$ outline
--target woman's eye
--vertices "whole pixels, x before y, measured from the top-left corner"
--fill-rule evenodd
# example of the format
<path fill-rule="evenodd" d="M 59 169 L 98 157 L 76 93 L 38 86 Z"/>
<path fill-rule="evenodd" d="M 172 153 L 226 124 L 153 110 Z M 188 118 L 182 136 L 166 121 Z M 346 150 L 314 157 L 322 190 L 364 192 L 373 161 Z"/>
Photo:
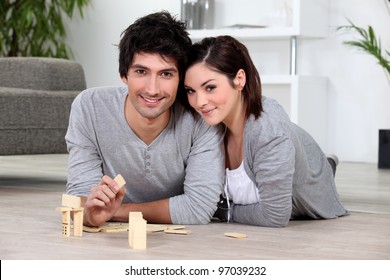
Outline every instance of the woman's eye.
<path fill-rule="evenodd" d="M 206 87 L 206 91 L 209 91 L 207 92 L 213 91 L 216 87 L 217 86 L 209 85 L 207 86 Z"/>
<path fill-rule="evenodd" d="M 192 94 L 193 92 L 193 90 L 191 89 L 186 89 L 186 93 L 188 94 Z"/>

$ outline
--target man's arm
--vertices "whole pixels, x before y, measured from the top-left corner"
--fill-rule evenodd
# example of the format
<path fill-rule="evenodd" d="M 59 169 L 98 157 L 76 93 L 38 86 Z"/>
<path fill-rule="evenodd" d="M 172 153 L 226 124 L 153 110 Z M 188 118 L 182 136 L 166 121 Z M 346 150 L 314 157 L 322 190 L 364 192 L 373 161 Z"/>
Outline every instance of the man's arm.
<path fill-rule="evenodd" d="M 151 223 L 170 224 L 172 223 L 169 211 L 169 199 L 163 199 L 163 200 L 141 203 L 129 203 L 121 205 L 118 211 L 114 215 L 111 220 L 116 221 L 127 222 L 129 219 L 129 212 L 142 212 L 144 219 Z"/>
<path fill-rule="evenodd" d="M 161 200 L 143 203 L 129 203 L 118 205 L 117 202 L 121 201 L 123 196 L 119 193 L 108 203 L 102 203 L 102 200 L 90 197 L 81 197 L 81 201 L 82 205 L 85 209 L 84 214 L 84 225 L 91 226 L 101 226 L 105 221 L 128 222 L 129 218 L 129 212 L 143 212 L 143 218 L 150 223 L 170 224 L 172 223 L 169 212 L 169 199 L 165 199 Z"/>
<path fill-rule="evenodd" d="M 84 213 L 84 225 L 91 226 L 99 226 L 108 221 L 128 222 L 129 216 L 129 212 L 142 212 L 144 219 L 151 223 L 159 223 L 170 224 L 171 222 L 169 211 L 169 199 L 165 199 L 161 200 L 143 203 L 133 203 L 121 204 L 125 193 L 125 188 L 120 188 L 114 180 L 108 176 L 104 176 L 97 187 L 92 188 L 89 197 L 81 197 L 82 206 L 85 208 Z"/>
<path fill-rule="evenodd" d="M 93 122 L 94 116 L 94 111 L 90 108 L 92 103 L 90 99 L 91 92 L 87 90 L 78 95 L 73 102 L 71 109 L 68 129 L 65 138 L 69 154 L 67 178 L 67 193 L 76 196 L 85 197 L 89 196 L 92 187 L 97 186 L 103 175 L 101 166 L 103 165 L 102 159 L 99 155 L 97 147 L 97 141 L 95 135 L 95 126 Z"/>
<path fill-rule="evenodd" d="M 183 123 L 183 127 L 189 127 L 193 126 L 191 146 L 190 151 L 187 157 L 184 184 L 184 194 L 169 198 L 169 209 L 172 223 L 177 224 L 205 224 L 209 222 L 216 209 L 223 188 L 225 167 L 223 141 L 223 127 L 209 127 L 200 117 L 194 125 Z M 190 130 L 186 128 L 177 135 L 185 135 Z M 186 137 L 182 136 L 183 140 Z"/>

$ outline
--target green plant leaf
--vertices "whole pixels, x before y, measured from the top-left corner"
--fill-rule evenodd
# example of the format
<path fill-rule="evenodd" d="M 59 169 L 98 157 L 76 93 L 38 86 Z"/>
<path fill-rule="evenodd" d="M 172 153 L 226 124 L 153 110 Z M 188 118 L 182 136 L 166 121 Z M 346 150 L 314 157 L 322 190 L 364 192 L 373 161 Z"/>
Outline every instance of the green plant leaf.
<path fill-rule="evenodd" d="M 0 56 L 46 56 L 68 58 L 72 55 L 72 50 L 65 44 L 66 34 L 66 30 L 62 20 L 64 16 L 72 18 L 76 9 L 77 9 L 81 17 L 84 17 L 82 11 L 90 4 L 90 0 L 14 0 L 2 0 L 0 3 Z"/>
<path fill-rule="evenodd" d="M 349 25 L 346 25 L 338 27 L 337 30 L 342 30 L 351 31 L 359 35 L 359 38 L 354 40 L 349 40 L 342 42 L 346 45 L 354 47 L 371 55 L 375 57 L 377 61 L 383 68 L 388 75 L 390 75 L 390 62 L 385 56 L 382 51 L 380 38 L 377 37 L 374 30 L 372 26 L 368 25 L 367 29 L 357 26 L 352 22 L 348 19 Z M 386 49 L 385 54 L 390 58 L 390 52 Z"/>

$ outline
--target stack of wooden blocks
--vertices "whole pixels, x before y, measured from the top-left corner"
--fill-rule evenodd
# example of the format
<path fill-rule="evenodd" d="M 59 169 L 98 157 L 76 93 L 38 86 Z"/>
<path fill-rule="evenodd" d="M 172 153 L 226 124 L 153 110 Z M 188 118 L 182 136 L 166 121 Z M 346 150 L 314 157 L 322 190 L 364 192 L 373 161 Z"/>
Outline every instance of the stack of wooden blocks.
<path fill-rule="evenodd" d="M 83 228 L 83 215 L 84 209 L 81 205 L 81 198 L 79 197 L 63 194 L 62 199 L 62 207 L 57 207 L 56 210 L 62 212 L 62 237 L 70 237 L 71 229 L 71 211 L 73 214 L 73 220 L 74 236 L 82 236 Z"/>

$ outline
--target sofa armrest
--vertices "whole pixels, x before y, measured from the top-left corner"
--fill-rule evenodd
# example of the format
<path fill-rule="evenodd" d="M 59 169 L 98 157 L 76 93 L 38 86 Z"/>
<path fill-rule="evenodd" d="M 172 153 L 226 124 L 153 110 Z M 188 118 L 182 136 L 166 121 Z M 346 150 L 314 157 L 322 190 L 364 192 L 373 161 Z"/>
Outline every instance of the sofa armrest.
<path fill-rule="evenodd" d="M 71 105 L 74 99 L 79 93 L 79 91 L 57 91 L 39 90 L 8 88 L 0 87 L 0 155 L 33 154 L 66 153 L 65 135 L 67 130 Z"/>

